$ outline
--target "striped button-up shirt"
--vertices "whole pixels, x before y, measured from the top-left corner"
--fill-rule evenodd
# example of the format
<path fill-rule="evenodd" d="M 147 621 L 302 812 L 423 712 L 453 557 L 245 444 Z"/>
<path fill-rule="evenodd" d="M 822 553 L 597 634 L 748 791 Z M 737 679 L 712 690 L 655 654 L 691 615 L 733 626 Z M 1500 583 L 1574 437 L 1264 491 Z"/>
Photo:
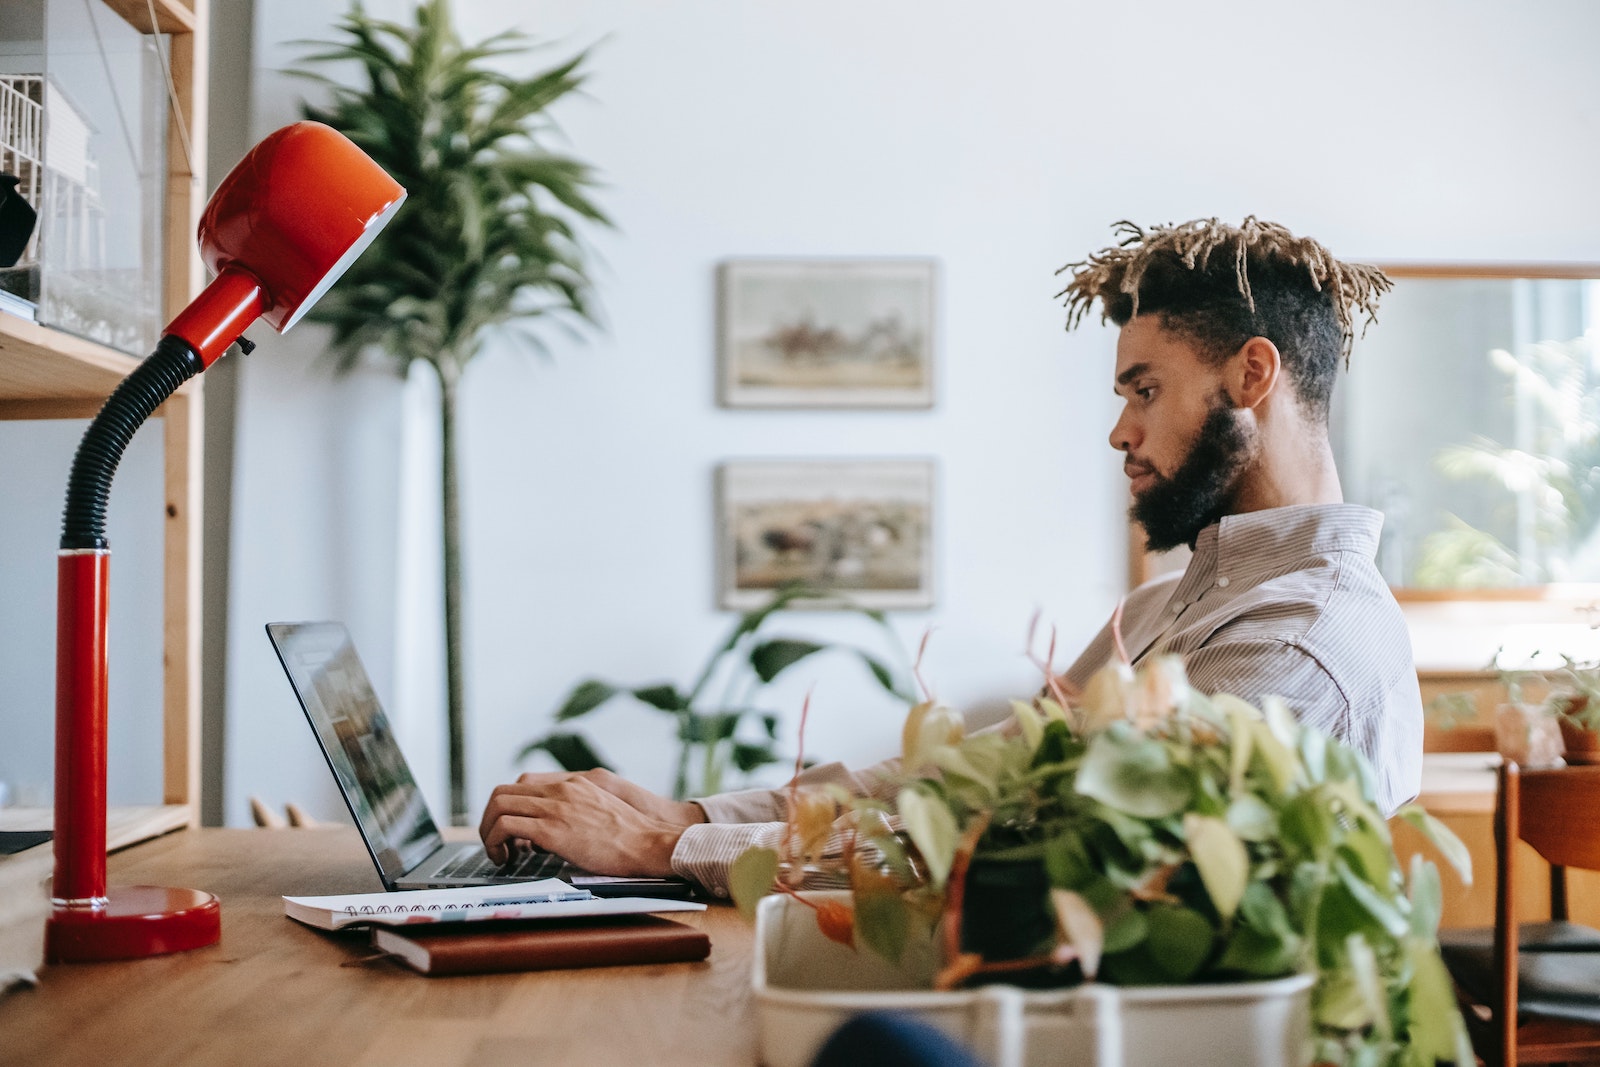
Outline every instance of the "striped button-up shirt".
<path fill-rule="evenodd" d="M 1398 606 L 1374 563 L 1382 515 L 1355 504 L 1293 506 L 1228 516 L 1201 532 L 1186 570 L 1142 585 L 1127 596 L 1120 619 L 1124 647 L 1134 662 L 1161 652 L 1181 653 L 1192 686 L 1204 693 L 1228 692 L 1255 703 L 1270 695 L 1281 696 L 1301 721 L 1350 744 L 1372 763 L 1380 805 L 1389 813 L 1419 793 L 1421 766 L 1422 706 L 1407 627 Z M 709 823 L 688 827 L 673 854 L 674 871 L 724 894 L 729 864 L 748 846 L 775 846 L 783 833 L 785 790 L 755 790 L 701 799 Z M 858 773 L 833 763 L 807 770 L 801 784 L 835 782 L 862 794 L 892 795 L 899 764 L 892 760 Z M 1116 652 L 1109 622 L 1065 674 L 1068 684 L 1080 689 Z"/>

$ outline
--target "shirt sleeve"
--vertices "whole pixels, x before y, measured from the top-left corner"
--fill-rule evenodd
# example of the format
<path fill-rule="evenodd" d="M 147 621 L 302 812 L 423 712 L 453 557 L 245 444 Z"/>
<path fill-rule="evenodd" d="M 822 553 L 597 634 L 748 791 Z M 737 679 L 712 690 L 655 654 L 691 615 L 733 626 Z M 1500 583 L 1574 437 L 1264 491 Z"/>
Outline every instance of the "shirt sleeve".
<path fill-rule="evenodd" d="M 705 812 L 708 823 L 748 823 L 781 822 L 787 818 L 787 796 L 789 786 L 778 789 L 759 789 L 713 795 L 695 801 Z M 881 799 L 892 799 L 900 764 L 899 758 L 886 760 L 860 771 L 852 771 L 837 761 L 808 768 L 799 775 L 798 785 L 803 788 L 829 784 L 838 785 L 854 795 L 872 796 Z"/>
<path fill-rule="evenodd" d="M 744 791 L 707 797 L 696 801 L 706 813 L 707 823 L 687 826 L 670 859 L 674 873 L 698 884 L 717 897 L 728 897 L 729 871 L 734 861 L 749 848 L 766 847 L 779 851 L 786 828 L 788 785 L 781 789 Z M 856 772 L 837 762 L 818 765 L 801 772 L 797 783 L 802 789 L 837 784 L 852 794 L 892 802 L 899 787 L 900 759 L 893 758 Z M 852 833 L 845 816 L 836 822 L 823 852 L 823 859 L 842 859 Z M 832 871 L 808 870 L 798 888 L 807 890 L 847 888 L 847 879 Z"/>
<path fill-rule="evenodd" d="M 734 861 L 748 849 L 762 847 L 779 850 L 787 827 L 785 822 L 735 824 L 696 824 L 686 828 L 671 858 L 673 873 L 696 883 L 719 899 L 729 896 L 729 872 Z M 848 879 L 838 868 L 842 865 L 826 861 L 841 860 L 854 832 L 848 825 L 848 816 L 836 821 L 822 854 L 823 863 L 817 868 L 807 867 L 800 883 L 795 888 L 807 890 L 848 888 Z M 866 843 L 858 841 L 857 846 L 865 849 Z M 898 820 L 891 820 L 891 825 L 898 826 Z"/>
<path fill-rule="evenodd" d="M 1189 652 L 1183 660 L 1190 685 L 1204 694 L 1229 693 L 1257 705 L 1267 696 L 1281 696 L 1299 721 L 1352 745 L 1358 740 L 1351 736 L 1351 700 L 1324 664 L 1298 644 L 1268 640 L 1223 641 Z M 1366 751 L 1369 761 L 1379 754 Z"/>

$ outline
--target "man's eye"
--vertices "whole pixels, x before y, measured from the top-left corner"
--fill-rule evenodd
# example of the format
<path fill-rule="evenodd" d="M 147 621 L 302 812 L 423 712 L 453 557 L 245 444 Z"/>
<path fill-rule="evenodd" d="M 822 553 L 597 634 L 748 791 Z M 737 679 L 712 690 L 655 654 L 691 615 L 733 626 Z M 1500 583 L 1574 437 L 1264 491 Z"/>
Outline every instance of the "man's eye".
<path fill-rule="evenodd" d="M 1141 387 L 1134 390 L 1135 395 L 1145 402 L 1149 402 L 1152 398 L 1155 391 L 1154 387 Z"/>

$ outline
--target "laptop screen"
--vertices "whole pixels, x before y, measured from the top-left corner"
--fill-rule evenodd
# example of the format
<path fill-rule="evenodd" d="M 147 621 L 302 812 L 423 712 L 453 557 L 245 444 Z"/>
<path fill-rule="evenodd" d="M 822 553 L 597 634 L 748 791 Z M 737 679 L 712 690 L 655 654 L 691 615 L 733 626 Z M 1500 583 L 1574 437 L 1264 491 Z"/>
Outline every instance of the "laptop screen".
<path fill-rule="evenodd" d="M 390 726 L 344 626 L 336 622 L 270 623 L 266 629 L 352 813 L 386 882 L 398 880 L 443 842 L 395 739 Z"/>

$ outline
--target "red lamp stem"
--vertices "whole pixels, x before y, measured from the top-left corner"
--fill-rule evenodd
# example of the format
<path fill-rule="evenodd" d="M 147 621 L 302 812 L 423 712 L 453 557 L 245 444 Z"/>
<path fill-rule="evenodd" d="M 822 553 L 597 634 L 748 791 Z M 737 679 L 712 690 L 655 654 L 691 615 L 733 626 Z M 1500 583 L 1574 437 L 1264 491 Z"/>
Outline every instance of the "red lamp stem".
<path fill-rule="evenodd" d="M 199 355 L 203 367 L 209 367 L 263 313 L 264 295 L 260 284 L 244 271 L 230 267 L 223 270 L 168 326 L 165 333 L 181 338 Z"/>
<path fill-rule="evenodd" d="M 56 907 L 85 908 L 103 906 L 106 900 L 107 720 L 107 603 L 109 550 L 62 550 L 58 557 L 57 716 L 55 791 L 55 874 L 52 895 Z"/>

